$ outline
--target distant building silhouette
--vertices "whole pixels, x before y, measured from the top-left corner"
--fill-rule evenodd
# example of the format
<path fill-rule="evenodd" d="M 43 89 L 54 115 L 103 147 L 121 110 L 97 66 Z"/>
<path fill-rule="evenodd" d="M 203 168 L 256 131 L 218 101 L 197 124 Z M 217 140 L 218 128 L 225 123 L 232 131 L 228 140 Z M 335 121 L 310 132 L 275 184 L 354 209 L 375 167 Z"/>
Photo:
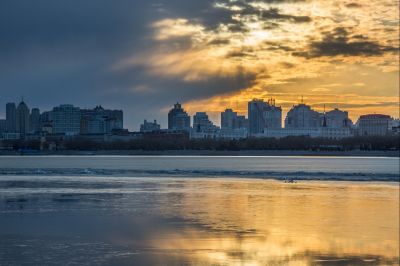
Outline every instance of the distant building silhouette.
<path fill-rule="evenodd" d="M 104 109 L 101 105 L 96 107 L 93 109 L 80 109 L 81 117 L 81 128 L 80 130 L 81 134 L 110 134 L 114 130 L 119 130 L 123 129 L 123 110 L 112 110 Z"/>
<path fill-rule="evenodd" d="M 97 141 L 130 140 L 144 138 L 187 139 L 244 139 L 250 136 L 258 138 L 284 138 L 290 136 L 305 136 L 318 138 L 339 139 L 351 137 L 356 135 L 371 136 L 400 134 L 400 119 L 394 119 L 387 115 L 377 114 L 362 115 L 354 126 L 347 112 L 336 108 L 327 112 L 318 112 L 302 102 L 289 110 L 285 119 L 285 127 L 282 129 L 282 108 L 275 105 L 275 100 L 271 99 L 267 101 L 260 99 L 254 99 L 248 103 L 248 119 L 229 108 L 221 113 L 221 127 L 214 125 L 206 112 L 198 112 L 194 115 L 192 128 L 190 118 L 179 102 L 168 112 L 168 130 L 162 130 L 157 121 L 151 122 L 144 120 L 140 127 L 140 132 L 131 132 L 123 127 L 123 110 L 108 110 L 99 105 L 92 109 L 83 109 L 66 104 L 55 107 L 50 111 L 41 112 L 37 107 L 31 110 L 23 100 L 16 107 L 15 103 L 6 103 L 6 119 L 0 119 L 0 140 L 16 140 L 21 139 L 42 141 L 46 139 L 56 142 L 61 141 L 67 136 L 73 136 L 80 135 L 80 138 Z"/>
<path fill-rule="evenodd" d="M 347 111 L 342 111 L 337 108 L 335 108 L 335 109 L 328 112 L 327 111 L 325 115 L 326 121 L 326 127 L 332 128 L 336 128 L 347 127 L 352 126 L 353 122 L 349 119 Z"/>
<path fill-rule="evenodd" d="M 204 112 L 197 112 L 193 117 L 193 130 L 196 132 L 205 132 L 211 130 L 216 130 L 217 127 L 210 121 L 208 115 Z"/>
<path fill-rule="evenodd" d="M 223 112 L 221 112 L 221 129 L 234 129 L 235 127 L 237 116 L 237 112 L 233 112 L 233 110 L 231 109 L 227 109 Z"/>
<path fill-rule="evenodd" d="M 52 134 L 53 132 L 53 115 L 52 111 L 46 111 L 42 113 L 41 112 L 40 119 L 40 131 L 47 132 L 48 134 Z"/>
<path fill-rule="evenodd" d="M 266 107 L 264 111 L 265 128 L 278 129 L 282 128 L 282 108 L 275 105 L 275 99 L 269 99 L 267 103 Z"/>
<path fill-rule="evenodd" d="M 152 132 L 159 131 L 161 128 L 160 123 L 159 125 L 155 119 L 154 122 L 149 122 L 146 120 L 144 120 L 144 123 L 140 125 L 140 132 L 146 133 L 147 132 Z"/>
<path fill-rule="evenodd" d="M 261 99 L 254 99 L 248 103 L 248 109 L 249 131 L 250 135 L 258 134 L 263 132 L 265 128 L 271 128 L 276 129 L 282 127 L 282 111 L 281 107 L 275 106 L 275 101 L 271 99 L 267 102 Z"/>
<path fill-rule="evenodd" d="M 190 130 L 190 116 L 185 112 L 180 103 L 175 103 L 174 108 L 169 111 L 168 116 L 168 129 L 171 130 L 184 130 L 189 132 Z"/>
<path fill-rule="evenodd" d="M 300 104 L 292 107 L 288 113 L 285 120 L 285 128 L 317 128 L 322 126 L 322 114 L 314 110 L 309 106 L 303 103 Z"/>
<path fill-rule="evenodd" d="M 54 107 L 52 111 L 53 127 L 53 133 L 57 134 L 76 135 L 80 134 L 80 123 L 81 118 L 80 109 L 68 104 L 64 104 L 57 107 Z"/>
<path fill-rule="evenodd" d="M 29 122 L 30 115 L 30 111 L 27 105 L 24 101 L 21 101 L 18 106 L 16 110 L 16 132 L 20 134 L 20 136 L 24 136 L 29 133 L 29 129 L 30 121 Z"/>
<path fill-rule="evenodd" d="M 238 115 L 236 111 L 235 113 L 232 109 L 227 109 L 223 112 L 221 112 L 221 129 L 232 129 L 247 128 L 248 126 L 248 121 L 245 116 Z"/>
<path fill-rule="evenodd" d="M 40 110 L 37 108 L 32 108 L 30 116 L 30 124 L 29 129 L 30 127 L 30 133 L 36 133 L 40 131 L 41 131 L 40 120 Z"/>
<path fill-rule="evenodd" d="M 365 115 L 361 115 L 357 123 L 358 124 L 359 134 L 365 136 L 372 136 L 385 135 L 389 134 L 391 130 L 389 129 L 392 119 L 390 116 L 381 114 L 369 114 Z"/>
<path fill-rule="evenodd" d="M 16 132 L 16 107 L 15 103 L 7 103 L 6 106 L 6 131 L 12 133 Z"/>
<path fill-rule="evenodd" d="M 0 133 L 5 133 L 7 129 L 7 122 L 6 124 L 7 120 L 5 119 L 0 119 Z"/>

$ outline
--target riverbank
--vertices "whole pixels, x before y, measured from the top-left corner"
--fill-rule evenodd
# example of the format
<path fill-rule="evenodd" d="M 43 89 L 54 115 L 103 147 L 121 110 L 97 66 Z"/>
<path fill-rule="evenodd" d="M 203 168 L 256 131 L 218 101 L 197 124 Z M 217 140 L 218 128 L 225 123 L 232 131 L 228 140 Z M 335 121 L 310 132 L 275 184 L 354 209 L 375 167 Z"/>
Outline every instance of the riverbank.
<path fill-rule="evenodd" d="M 36 155 L 42 156 L 73 155 L 91 156 L 95 155 L 100 156 L 104 155 L 125 156 L 133 155 L 150 156 L 343 156 L 366 157 L 400 157 L 400 151 L 366 151 L 362 150 L 344 151 L 324 151 L 280 150 L 249 150 L 233 151 L 211 150 L 175 150 L 155 151 L 133 150 L 110 150 L 88 151 L 63 150 L 61 151 L 26 151 L 22 152 L 18 151 L 0 151 L 0 156 Z"/>

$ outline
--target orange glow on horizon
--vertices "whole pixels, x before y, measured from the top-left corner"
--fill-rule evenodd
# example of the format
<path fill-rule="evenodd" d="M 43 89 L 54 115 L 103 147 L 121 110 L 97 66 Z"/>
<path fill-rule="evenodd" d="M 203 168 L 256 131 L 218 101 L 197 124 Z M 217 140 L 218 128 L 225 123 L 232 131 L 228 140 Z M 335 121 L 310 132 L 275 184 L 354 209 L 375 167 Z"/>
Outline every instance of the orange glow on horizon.
<path fill-rule="evenodd" d="M 226 88 L 225 93 L 210 92 L 211 96 L 183 103 L 190 113 L 197 111 L 219 112 L 231 107 L 243 115 L 246 111 L 247 101 L 253 98 L 275 98 L 286 112 L 297 100 L 300 95 L 305 95 L 308 104 L 320 111 L 324 103 L 328 107 L 338 107 L 348 111 L 351 118 L 355 121 L 361 113 L 384 113 L 399 118 L 399 38 L 399 13 L 397 4 L 389 0 L 359 0 L 351 5 L 346 1 L 316 1 L 273 3 L 258 1 L 248 2 L 251 7 L 244 7 L 235 1 L 220 1 L 215 3 L 214 8 L 231 12 L 231 21 L 227 22 L 222 21 L 214 28 L 207 27 L 199 21 L 186 18 L 169 18 L 156 21 L 150 26 L 153 30 L 153 39 L 160 44 L 141 55 L 122 60 L 115 67 L 127 67 L 133 65 L 145 66 L 151 75 L 179 79 L 187 83 L 190 89 L 190 84 L 215 78 L 233 79 L 243 76 L 249 83 L 237 88 Z M 246 8 L 252 10 L 246 13 Z"/>

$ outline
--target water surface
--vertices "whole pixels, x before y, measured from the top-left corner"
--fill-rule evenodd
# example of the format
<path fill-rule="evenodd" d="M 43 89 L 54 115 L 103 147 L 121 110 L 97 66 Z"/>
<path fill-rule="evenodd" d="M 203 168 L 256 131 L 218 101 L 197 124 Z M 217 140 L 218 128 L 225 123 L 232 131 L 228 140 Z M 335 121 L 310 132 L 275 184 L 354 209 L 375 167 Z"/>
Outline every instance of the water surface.
<path fill-rule="evenodd" d="M 230 167 L 228 158 L 207 158 L 206 163 L 193 162 L 199 158 L 179 158 L 156 159 L 144 157 L 137 158 L 123 157 L 119 163 L 117 157 L 76 157 L 52 160 L 45 157 L 26 157 L 18 163 L 9 156 L 6 160 L 0 159 L 0 167 L 14 168 L 15 176 L 9 173 L 0 175 L 0 265 L 57 265 L 61 264 L 78 265 L 283 265 L 399 265 L 399 182 L 307 181 L 301 180 L 294 184 L 260 178 L 216 176 L 202 177 L 198 169 L 219 171 L 218 164 L 225 172 L 228 168 L 249 171 L 255 167 L 261 171 L 272 170 L 286 172 L 302 170 L 320 172 L 355 172 L 372 166 L 386 165 L 385 169 L 375 168 L 376 174 L 396 170 L 392 160 L 354 158 L 352 162 L 359 162 L 363 167 L 359 166 L 353 171 L 348 162 L 349 158 L 332 158 L 332 166 L 327 158 L 295 158 L 287 160 L 283 158 L 235 158 Z M 163 166 L 172 170 L 185 167 L 189 170 L 196 170 L 195 175 L 177 176 L 170 174 L 138 176 L 130 175 L 98 175 L 93 172 L 81 171 L 71 175 L 34 173 L 38 169 L 104 169 L 116 167 L 126 168 L 145 167 L 158 169 Z M 332 167 L 343 163 L 343 167 L 339 169 Z M 34 170 L 27 175 L 23 173 L 28 169 Z M 315 160 L 324 162 L 316 165 Z M 298 164 L 295 168 L 290 163 Z M 301 163 L 307 164 L 303 169 Z"/>
<path fill-rule="evenodd" d="M 287 177 L 299 179 L 363 180 L 394 181 L 399 181 L 399 158 L 375 157 L 317 157 L 295 156 L 291 157 L 277 156 L 21 156 L 5 156 L 0 158 L 0 175 L 18 175 L 22 174 L 43 175 L 103 175 L 107 176 L 116 175 L 124 175 L 141 176 L 145 175 L 184 176 L 229 176 L 240 177 L 273 178 L 281 179 Z"/>

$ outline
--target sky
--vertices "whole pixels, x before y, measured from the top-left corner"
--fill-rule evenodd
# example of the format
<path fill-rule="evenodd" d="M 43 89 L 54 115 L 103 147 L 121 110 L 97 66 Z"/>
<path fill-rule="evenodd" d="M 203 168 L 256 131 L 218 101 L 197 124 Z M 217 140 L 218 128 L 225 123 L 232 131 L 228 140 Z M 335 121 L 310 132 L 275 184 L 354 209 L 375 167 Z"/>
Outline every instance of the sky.
<path fill-rule="evenodd" d="M 355 122 L 361 113 L 383 113 L 399 118 L 399 2 L 394 0 L 154 0 L 71 0 L 65 1 L 43 0 L 1 0 L 0 5 L 0 117 L 5 117 L 5 102 L 19 102 L 22 96 L 29 106 L 47 110 L 59 104 L 68 103 L 84 108 L 91 108 L 100 104 L 106 108 L 123 109 L 125 127 L 136 131 L 144 119 L 150 120 L 157 119 L 163 127 L 167 127 L 167 112 L 178 100 L 192 116 L 196 111 L 206 111 L 215 123 L 219 124 L 219 113 L 228 107 L 243 114 L 247 113 L 247 102 L 254 98 L 275 98 L 277 105 L 282 106 L 284 114 L 302 99 L 316 110 L 339 108 L 347 111 Z"/>

